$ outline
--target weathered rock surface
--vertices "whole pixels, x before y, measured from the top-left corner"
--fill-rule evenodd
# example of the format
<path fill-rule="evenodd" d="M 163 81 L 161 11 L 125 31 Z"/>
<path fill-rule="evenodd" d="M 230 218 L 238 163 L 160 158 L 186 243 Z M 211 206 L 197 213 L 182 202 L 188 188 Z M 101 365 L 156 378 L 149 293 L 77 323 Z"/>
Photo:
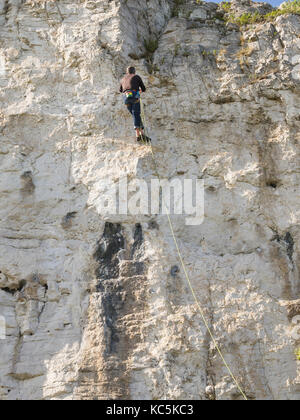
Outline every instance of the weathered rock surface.
<path fill-rule="evenodd" d="M 129 62 L 135 65 L 148 86 L 144 99 L 161 178 L 202 178 L 205 182 L 205 219 L 201 226 L 188 227 L 180 215 L 173 218 L 175 230 L 195 291 L 224 356 L 250 399 L 300 399 L 299 366 L 294 353 L 300 343 L 292 334 L 299 309 L 300 279 L 299 133 L 300 123 L 300 16 L 284 15 L 271 22 L 241 28 L 223 21 L 223 9 L 212 3 L 164 0 L 0 1 L 0 195 L 0 315 L 5 316 L 8 337 L 0 342 L 0 399 L 91 399 L 104 398 L 241 399 L 240 394 L 214 348 L 185 280 L 165 216 L 103 216 L 98 206 L 108 177 L 113 184 L 123 177 L 149 179 L 156 175 L 149 147 L 134 145 L 131 119 L 118 92 L 118 82 Z M 268 6 L 249 2 L 233 3 L 237 13 L 253 8 L 268 13 Z"/>

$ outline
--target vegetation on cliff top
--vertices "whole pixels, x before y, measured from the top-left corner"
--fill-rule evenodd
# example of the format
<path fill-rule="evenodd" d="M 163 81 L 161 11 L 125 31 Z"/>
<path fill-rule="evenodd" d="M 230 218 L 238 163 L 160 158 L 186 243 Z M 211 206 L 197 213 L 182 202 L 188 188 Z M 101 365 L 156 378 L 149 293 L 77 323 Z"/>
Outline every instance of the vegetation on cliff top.
<path fill-rule="evenodd" d="M 279 16 L 286 14 L 295 14 L 300 15 L 300 0 L 290 0 L 284 3 L 280 9 L 275 9 L 271 12 L 264 15 L 257 12 L 253 13 L 245 13 L 240 16 L 237 16 L 231 13 L 231 3 L 227 1 L 221 3 L 221 7 L 223 8 L 226 13 L 225 20 L 242 26 L 250 24 L 264 22 L 273 20 Z"/>

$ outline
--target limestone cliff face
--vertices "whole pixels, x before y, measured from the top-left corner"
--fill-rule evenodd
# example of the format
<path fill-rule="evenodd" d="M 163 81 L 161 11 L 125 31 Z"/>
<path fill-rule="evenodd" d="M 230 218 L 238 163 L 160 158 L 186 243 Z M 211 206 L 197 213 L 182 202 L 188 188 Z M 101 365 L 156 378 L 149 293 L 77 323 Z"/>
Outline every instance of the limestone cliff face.
<path fill-rule="evenodd" d="M 115 183 L 124 176 L 148 180 L 156 177 L 149 147 L 135 144 L 131 119 L 118 92 L 118 82 L 128 64 L 134 64 L 148 87 L 144 100 L 160 176 L 167 179 L 199 178 L 205 181 L 205 218 L 201 226 L 185 226 L 183 216 L 171 217 L 194 289 L 225 358 L 249 399 L 300 399 L 299 364 L 294 352 L 300 345 L 293 331 L 300 311 L 299 143 L 300 113 L 300 16 L 291 14 L 279 16 L 275 20 L 241 27 L 226 21 L 223 8 L 213 3 L 167 0 L 78 0 L 42 1 L 0 0 L 0 191 L 0 313 L 6 320 L 6 339 L 0 341 L 0 399 L 97 399 L 104 398 L 241 399 L 240 394 L 213 346 L 185 280 L 165 216 L 104 216 L 98 205 L 107 179 Z M 270 6 L 244 1 L 233 1 L 231 8 L 237 15 L 250 11 L 269 12 Z"/>

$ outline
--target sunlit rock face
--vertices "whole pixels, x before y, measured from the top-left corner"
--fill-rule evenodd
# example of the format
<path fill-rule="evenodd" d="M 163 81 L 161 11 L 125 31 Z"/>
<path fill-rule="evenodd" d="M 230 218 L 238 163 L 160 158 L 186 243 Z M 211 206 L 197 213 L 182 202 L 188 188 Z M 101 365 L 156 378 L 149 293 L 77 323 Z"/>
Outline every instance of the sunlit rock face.
<path fill-rule="evenodd" d="M 299 399 L 299 364 L 295 352 L 300 346 L 297 324 L 300 313 L 299 143 L 300 113 L 300 16 L 282 15 L 274 20 L 241 27 L 224 19 L 224 9 L 218 4 L 167 0 L 31 1 L 0 1 L 0 234 L 0 317 L 5 317 L 6 337 L 0 340 L 0 399 L 208 399 L 229 400 L 243 398 L 215 349 L 187 283 L 165 215 L 106 214 L 100 204 L 109 179 L 111 188 L 122 179 L 149 181 L 157 176 L 150 147 L 135 142 L 132 120 L 118 91 L 119 81 L 128 65 L 134 65 L 148 88 L 143 96 L 147 123 L 160 178 L 169 180 L 200 179 L 204 181 L 205 213 L 203 223 L 196 226 L 186 226 L 184 215 L 171 216 L 175 234 L 196 296 L 225 359 L 249 399 Z M 266 4 L 234 1 L 230 13 L 269 13 L 270 7 Z"/>

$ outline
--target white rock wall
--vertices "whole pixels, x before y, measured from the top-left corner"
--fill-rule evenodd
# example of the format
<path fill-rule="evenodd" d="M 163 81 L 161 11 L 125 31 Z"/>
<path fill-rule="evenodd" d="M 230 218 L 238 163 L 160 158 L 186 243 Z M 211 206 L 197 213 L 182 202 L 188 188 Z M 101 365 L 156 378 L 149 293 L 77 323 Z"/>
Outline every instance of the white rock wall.
<path fill-rule="evenodd" d="M 171 0 L 108 1 L 14 1 L 0 2 L 0 272 L 0 313 L 6 320 L 6 340 L 0 340 L 0 399 L 96 399 L 101 398 L 242 399 L 216 351 L 202 321 L 181 269 L 172 277 L 171 268 L 180 265 L 166 216 L 104 216 L 99 205 L 106 180 L 116 183 L 125 176 L 149 180 L 156 175 L 149 147 L 135 144 L 131 119 L 118 92 L 118 83 L 128 63 L 135 65 L 147 86 L 144 102 L 160 176 L 165 179 L 201 178 L 205 183 L 205 220 L 200 226 L 185 226 L 183 215 L 172 217 L 176 234 L 197 296 L 224 356 L 249 399 L 299 399 L 299 364 L 294 353 L 300 344 L 292 335 L 296 315 L 300 314 L 299 182 L 300 72 L 300 16 L 282 16 L 272 22 L 239 29 L 236 25 L 223 23 L 221 9 L 211 3 L 200 5 L 191 0 L 181 5 Z M 145 50 L 144 41 L 158 39 L 155 54 Z M 262 5 L 244 3 L 235 6 L 238 13 Z"/>

